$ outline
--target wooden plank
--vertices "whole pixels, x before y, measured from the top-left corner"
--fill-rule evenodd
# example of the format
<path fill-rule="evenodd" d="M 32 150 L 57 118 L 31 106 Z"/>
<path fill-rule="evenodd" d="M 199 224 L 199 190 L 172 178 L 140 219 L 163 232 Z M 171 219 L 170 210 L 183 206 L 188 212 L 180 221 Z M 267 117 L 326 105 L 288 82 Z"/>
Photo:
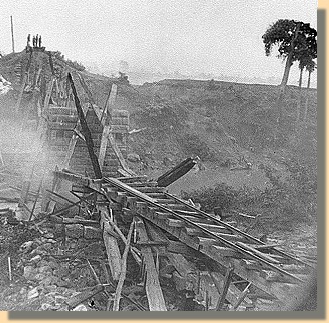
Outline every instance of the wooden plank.
<path fill-rule="evenodd" d="M 255 286 L 269 294 L 275 295 L 278 299 L 286 299 L 287 295 L 293 295 L 293 290 L 292 285 L 285 285 L 279 284 L 275 282 L 268 282 L 265 278 L 261 277 L 259 272 L 248 268 L 242 263 L 240 259 L 229 259 L 220 255 L 215 249 L 209 248 L 205 248 L 200 250 L 203 253 L 207 255 L 224 266 L 228 267 L 231 261 L 233 262 L 236 274 L 247 281 L 252 282 Z M 182 235 L 184 234 L 179 234 L 174 230 L 175 228 L 170 227 L 163 223 L 159 222 L 145 214 L 143 216 L 159 227 L 170 233 L 183 242 L 187 244 L 198 251 L 199 245 L 192 236 Z"/>
<path fill-rule="evenodd" d="M 232 304 L 236 304 L 238 300 L 239 296 L 241 292 L 234 284 L 230 284 L 230 285 L 227 292 L 226 299 Z M 220 273 L 218 272 L 210 272 L 210 275 L 213 279 L 213 281 L 216 286 L 220 294 L 223 289 L 224 281 L 225 277 Z M 244 301 L 248 304 L 252 304 L 252 300 L 245 296 Z"/>
<path fill-rule="evenodd" d="M 97 156 L 95 154 L 93 141 L 90 130 L 87 123 L 85 116 L 82 109 L 74 83 L 71 73 L 68 73 L 68 80 L 70 81 L 73 93 L 75 100 L 76 107 L 78 112 L 79 118 L 81 125 L 84 137 L 85 137 L 89 155 L 92 162 L 93 168 L 96 178 L 102 178 L 102 173 L 98 160 Z"/>
<path fill-rule="evenodd" d="M 118 158 L 123 169 L 127 172 L 132 175 L 137 175 L 131 170 L 130 170 L 122 154 L 122 153 L 118 147 L 112 134 L 110 132 L 108 135 L 108 138 L 112 147 L 112 148 L 116 154 Z"/>
<path fill-rule="evenodd" d="M 103 112 L 100 122 L 105 125 L 104 126 L 101 140 L 99 156 L 99 162 L 101 167 L 103 167 L 104 162 L 105 158 L 108 141 L 111 127 L 110 122 L 110 112 L 111 110 L 114 106 L 115 101 L 117 92 L 117 86 L 116 84 L 112 84 L 112 85 L 108 100 L 108 107 L 106 103 Z M 109 113 L 109 116 L 107 116 L 107 113 Z"/>
<path fill-rule="evenodd" d="M 217 312 L 218 311 L 222 310 L 228 291 L 231 281 L 234 270 L 233 266 L 229 266 L 229 268 L 227 268 L 227 271 L 224 280 L 224 284 L 223 289 L 221 293 L 220 300 L 219 298 L 216 308 Z"/>
<path fill-rule="evenodd" d="M 152 247 L 144 246 L 141 249 L 146 267 L 146 284 L 145 288 L 149 304 L 150 311 L 167 311 L 160 283 L 158 277 L 158 273 L 155 265 L 151 248 Z M 148 238 L 145 226 L 143 222 L 140 218 L 137 218 L 137 223 L 136 223 L 141 243 L 148 241 Z"/>
<path fill-rule="evenodd" d="M 105 121 L 108 115 L 111 119 L 111 113 L 114 108 L 114 105 L 117 93 L 117 85 L 113 83 L 110 91 L 105 103 L 102 116 L 100 122 L 101 120 L 102 124 L 104 119 Z"/>
<path fill-rule="evenodd" d="M 101 228 L 103 228 L 103 237 L 106 250 L 108 258 L 108 261 L 113 279 L 118 280 L 120 275 L 121 269 L 121 256 L 117 240 L 114 235 L 109 234 L 109 232 L 114 232 L 114 230 L 107 219 L 110 216 L 106 207 L 98 204 L 98 208 L 100 211 L 101 218 L 100 221 Z"/>
<path fill-rule="evenodd" d="M 18 115 L 19 109 L 20 111 L 20 106 L 22 98 L 24 91 L 28 78 L 28 74 L 32 58 L 32 52 L 31 50 L 29 57 L 24 74 L 22 82 L 22 85 L 19 94 L 18 99 L 15 106 L 15 111 Z"/>
<path fill-rule="evenodd" d="M 119 280 L 117 286 L 114 300 L 113 311 L 119 311 L 119 308 L 122 290 L 126 277 L 127 267 L 127 260 L 128 252 L 130 248 L 130 245 L 132 234 L 134 227 L 134 222 L 132 222 L 130 226 L 129 233 L 128 231 L 127 241 L 121 261 L 121 270 Z"/>
<path fill-rule="evenodd" d="M 103 168 L 106 152 L 108 140 L 108 136 L 110 131 L 110 125 L 105 125 L 107 126 L 104 126 L 102 135 L 100 147 L 99 156 L 98 158 L 101 169 L 103 169 Z"/>
<path fill-rule="evenodd" d="M 95 101 L 92 94 L 87 85 L 85 82 L 84 78 L 83 77 L 80 73 L 77 73 L 79 81 L 87 95 L 89 100 L 92 105 L 96 105 Z"/>
<path fill-rule="evenodd" d="M 110 133 L 110 128 L 106 128 L 108 129 L 103 129 L 103 134 L 107 134 L 108 139 L 114 151 L 118 158 L 123 169 L 127 172 L 132 175 L 137 175 L 131 170 L 130 170 L 122 154 L 115 141 L 111 132 Z M 99 120 L 104 127 L 107 127 L 103 114 L 100 110 L 96 105 L 88 88 L 84 81 L 82 75 L 78 74 L 79 79 L 91 102 L 92 102 L 92 106 Z M 117 85 L 113 83 L 111 90 L 110 96 L 109 97 L 109 101 L 108 108 L 103 111 L 110 112 L 113 108 L 114 103 L 117 91 Z M 106 150 L 107 144 L 107 140 L 102 136 L 103 147 L 101 143 L 101 147 Z M 103 150 L 99 160 L 104 162 L 105 154 Z M 104 153 L 104 158 L 103 156 Z M 102 167 L 102 163 L 101 164 Z"/>
<path fill-rule="evenodd" d="M 48 87 L 44 101 L 43 109 L 43 113 L 42 113 L 44 116 L 47 115 L 48 111 L 49 105 L 50 100 L 53 87 L 56 78 L 53 74 L 50 81 Z"/>

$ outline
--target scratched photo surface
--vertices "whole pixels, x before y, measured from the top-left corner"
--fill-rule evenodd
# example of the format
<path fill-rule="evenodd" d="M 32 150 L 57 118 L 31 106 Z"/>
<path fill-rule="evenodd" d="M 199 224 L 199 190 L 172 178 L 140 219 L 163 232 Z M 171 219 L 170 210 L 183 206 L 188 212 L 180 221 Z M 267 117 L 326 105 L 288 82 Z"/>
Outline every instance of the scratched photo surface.
<path fill-rule="evenodd" d="M 0 311 L 233 311 L 316 311 L 317 304 L 317 0 L 264 0 L 205 1 L 197 0 L 165 1 L 148 0 L 41 1 L 3 0 L 0 19 Z"/>

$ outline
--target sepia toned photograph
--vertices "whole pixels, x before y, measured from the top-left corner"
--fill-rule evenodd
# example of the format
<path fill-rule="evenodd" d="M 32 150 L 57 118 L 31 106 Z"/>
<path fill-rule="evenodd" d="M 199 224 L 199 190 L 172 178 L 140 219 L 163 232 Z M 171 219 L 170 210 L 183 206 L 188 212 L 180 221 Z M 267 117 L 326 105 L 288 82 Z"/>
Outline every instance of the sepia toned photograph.
<path fill-rule="evenodd" d="M 231 312 L 316 311 L 318 306 L 317 291 L 317 257 L 318 120 L 317 62 L 318 52 L 317 0 L 265 0 L 191 0 L 167 1 L 149 0 L 41 1 L 3 0 L 0 16 L 0 311 L 17 312 L 25 311 L 156 312 Z"/>

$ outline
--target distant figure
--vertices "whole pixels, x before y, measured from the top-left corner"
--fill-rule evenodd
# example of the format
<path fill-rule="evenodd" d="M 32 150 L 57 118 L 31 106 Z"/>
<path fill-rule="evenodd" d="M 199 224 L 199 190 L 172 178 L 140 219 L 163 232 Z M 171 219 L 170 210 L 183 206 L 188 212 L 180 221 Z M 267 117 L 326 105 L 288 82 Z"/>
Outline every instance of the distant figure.
<path fill-rule="evenodd" d="M 31 46 L 30 45 L 30 34 L 28 34 L 27 39 L 27 47 Z"/>
<path fill-rule="evenodd" d="M 36 38 L 36 47 L 38 47 L 38 41 L 39 37 L 37 33 Z"/>
<path fill-rule="evenodd" d="M 41 47 L 41 34 L 39 37 L 39 47 Z"/>
<path fill-rule="evenodd" d="M 32 40 L 33 46 L 34 47 L 35 47 L 36 39 L 34 35 L 33 37 L 33 42 Z"/>

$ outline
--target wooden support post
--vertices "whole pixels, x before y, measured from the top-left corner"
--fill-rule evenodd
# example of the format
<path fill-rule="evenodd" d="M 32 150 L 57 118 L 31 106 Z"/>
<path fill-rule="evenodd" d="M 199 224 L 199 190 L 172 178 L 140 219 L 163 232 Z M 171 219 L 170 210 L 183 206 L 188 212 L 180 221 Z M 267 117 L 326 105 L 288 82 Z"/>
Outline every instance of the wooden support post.
<path fill-rule="evenodd" d="M 101 168 L 103 167 L 106 153 L 107 146 L 108 140 L 108 136 L 110 132 L 110 125 L 108 124 L 104 126 L 102 135 L 100 148 L 98 160 Z"/>
<path fill-rule="evenodd" d="M 20 196 L 18 205 L 19 207 L 23 206 L 23 204 L 27 202 L 27 198 L 29 191 L 30 186 L 30 182 L 31 181 L 27 180 L 23 182 L 23 184 Z"/>
<path fill-rule="evenodd" d="M 82 129 L 84 137 L 85 137 L 88 150 L 89 154 L 93 167 L 94 172 L 97 179 L 103 178 L 102 177 L 102 173 L 98 160 L 97 156 L 95 154 L 93 141 L 90 130 L 87 123 L 85 116 L 82 109 L 74 83 L 71 73 L 68 73 L 68 80 L 70 81 L 73 93 L 78 114 Z"/>
<path fill-rule="evenodd" d="M 109 96 L 107 108 L 103 109 L 103 114 L 100 109 L 96 105 L 91 93 L 82 76 L 78 73 L 79 80 L 85 91 L 88 97 L 92 107 L 102 125 L 106 128 L 108 124 L 106 121 L 105 114 L 110 114 L 113 108 L 117 92 L 117 85 L 113 83 Z M 122 154 L 115 141 L 111 132 L 109 128 L 103 130 L 102 140 L 99 161 L 100 166 L 102 167 L 103 155 L 106 150 L 107 145 L 107 137 L 109 141 L 112 147 L 120 162 L 122 168 L 131 175 L 137 175 L 131 170 L 130 170 Z M 73 82 L 72 76 L 69 72 L 71 79 L 71 86 Z M 73 93 L 74 95 L 74 91 L 72 87 Z M 107 135 L 106 139 L 105 135 Z"/>
<path fill-rule="evenodd" d="M 114 300 L 113 311 L 119 311 L 119 308 L 122 290 L 124 282 L 126 277 L 127 265 L 127 260 L 128 252 L 130 248 L 130 243 L 134 226 L 134 221 L 130 224 L 130 228 L 127 237 L 127 242 L 121 261 L 121 271 L 116 291 Z"/>
<path fill-rule="evenodd" d="M 15 111 L 17 115 L 20 111 L 20 106 L 22 98 L 26 84 L 28 76 L 28 74 L 32 58 L 32 50 L 29 55 L 29 58 L 25 69 L 21 87 L 17 101 L 15 107 Z"/>
<path fill-rule="evenodd" d="M 154 261 L 152 251 L 150 246 L 144 246 L 140 248 L 145 262 L 146 268 L 146 292 L 149 304 L 150 311 L 167 311 L 162 291 L 158 277 L 158 275 Z M 141 242 L 147 242 L 148 238 L 145 226 L 143 221 L 139 218 L 137 218 L 137 226 L 140 239 Z"/>
<path fill-rule="evenodd" d="M 101 142 L 99 156 L 99 163 L 101 167 L 103 166 L 105 158 L 107 146 L 109 138 L 111 123 L 110 125 L 111 113 L 111 109 L 113 109 L 116 97 L 117 91 L 117 85 L 113 84 L 109 95 L 108 102 L 108 107 L 106 103 L 105 105 L 102 116 L 100 122 L 105 124 L 104 125 Z"/>
<path fill-rule="evenodd" d="M 109 216 L 107 208 L 104 206 L 98 206 L 100 213 L 101 217 L 100 224 L 103 229 L 103 236 L 104 242 L 106 249 L 109 264 L 113 280 L 118 280 L 120 275 L 121 267 L 121 256 L 117 240 L 114 236 L 107 233 L 113 231 L 113 227 L 109 223 L 108 218 Z"/>
<path fill-rule="evenodd" d="M 28 220 L 29 223 L 31 219 L 32 219 L 33 215 L 36 205 L 37 201 L 39 197 L 40 192 L 43 182 L 43 176 L 42 178 L 38 187 L 38 188 L 35 198 L 33 206 Z"/>
<path fill-rule="evenodd" d="M 96 103 L 91 92 L 88 87 L 87 84 L 86 84 L 84 79 L 80 73 L 77 73 L 79 81 L 87 95 L 89 100 L 90 104 L 95 105 L 96 105 Z"/>
<path fill-rule="evenodd" d="M 249 289 L 251 285 L 251 283 L 249 283 L 240 295 L 235 305 L 233 306 L 232 311 L 236 311 L 237 309 L 243 301 L 249 292 Z"/>
<path fill-rule="evenodd" d="M 109 133 L 108 138 L 114 151 L 118 158 L 123 169 L 132 175 L 137 175 L 131 170 L 130 170 L 120 150 L 117 145 L 113 136 L 112 133 Z"/>
<path fill-rule="evenodd" d="M 223 289 L 219 300 L 218 301 L 216 308 L 216 311 L 221 311 L 224 304 L 229 287 L 231 280 L 233 274 L 234 268 L 231 264 L 229 268 L 228 268 L 225 276 Z"/>
<path fill-rule="evenodd" d="M 53 88 L 55 82 L 55 78 L 56 77 L 52 76 L 49 84 L 48 87 L 45 98 L 44 103 L 44 109 L 43 107 L 44 115 L 46 115 L 47 114 L 50 100 Z"/>

